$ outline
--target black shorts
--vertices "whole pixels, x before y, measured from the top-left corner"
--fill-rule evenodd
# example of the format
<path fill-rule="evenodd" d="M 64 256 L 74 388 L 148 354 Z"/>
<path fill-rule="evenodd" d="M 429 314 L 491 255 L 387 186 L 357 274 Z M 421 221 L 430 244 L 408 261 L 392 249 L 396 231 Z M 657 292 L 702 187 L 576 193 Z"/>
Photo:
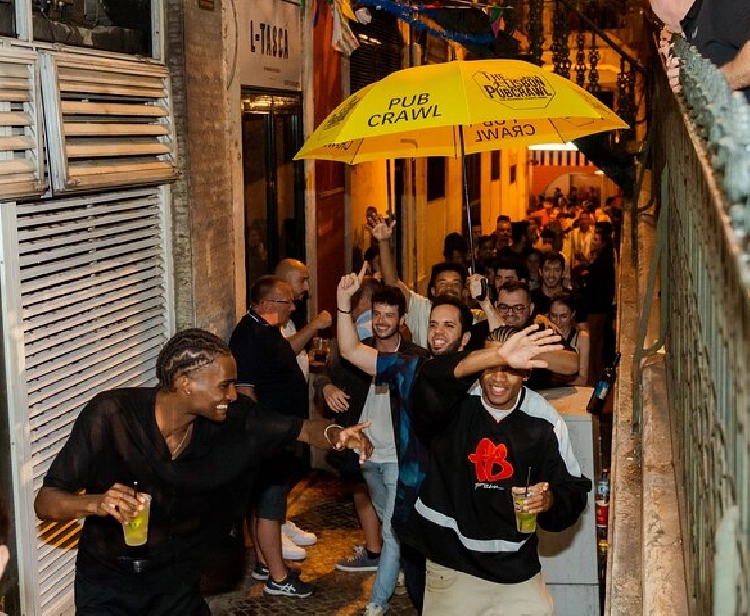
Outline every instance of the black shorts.
<path fill-rule="evenodd" d="M 114 585 L 88 579 L 77 571 L 74 586 L 76 612 L 77 616 L 166 616 L 210 616 L 210 611 L 200 592 L 200 586 L 198 581 L 191 585 L 183 584 L 173 588 L 161 589 L 162 593 L 140 594 L 118 588 Z M 154 583 L 149 578 L 148 583 Z"/>

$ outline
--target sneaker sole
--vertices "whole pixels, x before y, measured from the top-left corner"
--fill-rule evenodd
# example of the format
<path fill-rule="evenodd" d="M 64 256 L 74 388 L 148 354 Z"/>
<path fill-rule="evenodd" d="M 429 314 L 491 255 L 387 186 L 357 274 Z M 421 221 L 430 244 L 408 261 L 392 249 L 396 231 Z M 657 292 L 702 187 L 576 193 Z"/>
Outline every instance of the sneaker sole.
<path fill-rule="evenodd" d="M 336 567 L 337 570 L 345 572 L 377 572 L 378 566 L 352 567 L 345 565 L 341 565 L 337 564 Z"/>
<path fill-rule="evenodd" d="M 317 544 L 317 538 L 313 539 L 300 539 L 298 540 L 288 535 L 286 536 L 291 542 L 300 547 L 308 547 Z"/>
<path fill-rule="evenodd" d="M 299 598 L 306 598 L 312 595 L 314 591 L 310 591 L 306 594 L 298 593 L 291 593 L 286 591 L 280 590 L 269 589 L 268 587 L 264 587 L 263 591 L 266 594 L 277 596 L 285 596 Z"/>
<path fill-rule="evenodd" d="M 268 580 L 269 576 L 268 574 L 263 575 L 252 571 L 251 576 L 254 580 L 260 581 L 264 581 L 264 582 Z"/>
<path fill-rule="evenodd" d="M 300 561 L 305 560 L 306 556 L 306 554 L 301 555 L 293 554 L 291 555 L 287 553 L 282 553 L 282 557 L 284 560 L 295 561 Z"/>

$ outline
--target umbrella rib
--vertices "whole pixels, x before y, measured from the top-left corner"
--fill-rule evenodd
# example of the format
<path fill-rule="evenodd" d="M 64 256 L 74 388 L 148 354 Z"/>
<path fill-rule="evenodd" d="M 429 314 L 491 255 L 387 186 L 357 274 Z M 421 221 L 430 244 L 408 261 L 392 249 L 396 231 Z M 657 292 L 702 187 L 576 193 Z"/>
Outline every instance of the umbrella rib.
<path fill-rule="evenodd" d="M 548 120 L 555 131 L 557 133 L 561 143 L 566 143 L 557 127 L 556 126 L 551 118 Z"/>
<path fill-rule="evenodd" d="M 354 161 L 360 150 L 364 141 L 365 140 L 361 138 L 357 147 L 355 151 L 352 156 L 351 160 L 349 164 L 352 165 L 354 164 Z"/>

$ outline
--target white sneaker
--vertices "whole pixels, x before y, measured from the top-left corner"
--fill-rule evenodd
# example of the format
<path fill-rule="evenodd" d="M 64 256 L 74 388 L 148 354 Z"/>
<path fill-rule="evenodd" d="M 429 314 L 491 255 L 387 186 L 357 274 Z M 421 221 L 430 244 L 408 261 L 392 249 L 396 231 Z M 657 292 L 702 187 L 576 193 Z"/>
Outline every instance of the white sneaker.
<path fill-rule="evenodd" d="M 282 533 L 281 540 L 282 538 L 282 557 L 286 560 L 302 560 L 306 558 L 306 551 L 302 548 L 296 545 Z"/>
<path fill-rule="evenodd" d="M 317 542 L 317 538 L 314 533 L 302 530 L 295 523 L 288 521 L 281 526 L 282 533 L 292 542 L 298 546 L 309 546 L 313 545 Z"/>
<path fill-rule="evenodd" d="M 387 613 L 383 608 L 377 605 L 372 603 L 368 603 L 362 616 L 382 616 Z"/>
<path fill-rule="evenodd" d="M 400 570 L 398 575 L 397 582 L 394 592 L 395 595 L 403 595 L 407 594 L 407 590 L 405 585 L 405 581 L 404 574 L 403 570 Z"/>

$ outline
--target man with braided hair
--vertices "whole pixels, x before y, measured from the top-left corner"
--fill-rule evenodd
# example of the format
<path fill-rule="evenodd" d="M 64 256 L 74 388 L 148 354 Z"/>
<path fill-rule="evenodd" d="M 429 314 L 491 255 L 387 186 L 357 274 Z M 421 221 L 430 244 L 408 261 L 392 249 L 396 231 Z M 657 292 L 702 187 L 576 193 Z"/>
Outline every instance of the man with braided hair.
<path fill-rule="evenodd" d="M 94 397 L 78 415 L 69 438 L 50 466 L 35 502 L 35 511 L 42 520 L 61 521 L 85 518 L 79 542 L 75 584 L 75 605 L 78 615 L 131 614 L 198 616 L 210 613 L 200 593 L 199 582 L 203 554 L 220 537 L 228 533 L 252 483 L 259 463 L 280 447 L 295 439 L 322 448 L 350 446 L 363 447 L 363 458 L 371 448 L 359 425 L 345 430 L 332 426 L 325 420 L 308 420 L 276 414 L 235 391 L 236 364 L 227 345 L 218 337 L 201 329 L 188 329 L 177 334 L 166 343 L 157 360 L 158 387 L 123 388 L 103 392 Z M 132 519 L 143 506 L 142 493 L 152 496 L 147 544 L 142 548 L 128 548 L 124 542 L 122 525 Z"/>

